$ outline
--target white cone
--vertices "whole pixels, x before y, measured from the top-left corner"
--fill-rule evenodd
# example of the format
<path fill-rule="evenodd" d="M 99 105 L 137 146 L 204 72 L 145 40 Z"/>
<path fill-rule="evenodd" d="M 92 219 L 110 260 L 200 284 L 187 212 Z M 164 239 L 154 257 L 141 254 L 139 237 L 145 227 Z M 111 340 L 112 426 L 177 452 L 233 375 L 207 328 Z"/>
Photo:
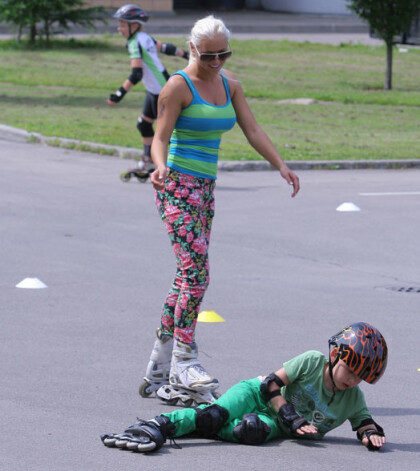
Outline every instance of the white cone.
<path fill-rule="evenodd" d="M 20 282 L 20 283 L 16 285 L 17 288 L 34 289 L 40 289 L 47 288 L 47 285 L 37 278 L 25 278 L 25 279 Z"/>
<path fill-rule="evenodd" d="M 358 206 L 351 202 L 344 202 L 335 209 L 338 211 L 343 212 L 360 211 L 360 209 Z"/>

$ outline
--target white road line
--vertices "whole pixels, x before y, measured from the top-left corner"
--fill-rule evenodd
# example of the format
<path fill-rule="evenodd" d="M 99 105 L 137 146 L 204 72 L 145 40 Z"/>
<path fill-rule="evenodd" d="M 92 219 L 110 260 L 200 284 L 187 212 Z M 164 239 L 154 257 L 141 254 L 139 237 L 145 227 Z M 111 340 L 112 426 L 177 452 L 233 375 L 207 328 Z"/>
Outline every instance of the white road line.
<path fill-rule="evenodd" d="M 420 191 L 413 191 L 411 192 L 386 192 L 366 193 L 359 193 L 359 195 L 364 196 L 403 196 L 420 195 Z"/>

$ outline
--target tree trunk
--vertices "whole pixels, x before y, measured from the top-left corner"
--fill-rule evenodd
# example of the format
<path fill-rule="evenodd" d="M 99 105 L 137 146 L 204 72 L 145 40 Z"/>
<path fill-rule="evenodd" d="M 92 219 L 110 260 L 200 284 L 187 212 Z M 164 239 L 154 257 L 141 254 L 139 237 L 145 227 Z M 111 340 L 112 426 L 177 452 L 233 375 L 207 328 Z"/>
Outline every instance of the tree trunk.
<path fill-rule="evenodd" d="M 21 42 L 22 34 L 22 30 L 23 28 L 22 24 L 19 24 L 17 31 L 17 34 L 16 39 L 17 43 L 20 43 Z"/>
<path fill-rule="evenodd" d="M 393 45 L 392 41 L 386 43 L 387 55 L 386 75 L 385 78 L 385 89 L 387 90 L 391 90 L 392 88 L 392 66 L 393 56 Z"/>

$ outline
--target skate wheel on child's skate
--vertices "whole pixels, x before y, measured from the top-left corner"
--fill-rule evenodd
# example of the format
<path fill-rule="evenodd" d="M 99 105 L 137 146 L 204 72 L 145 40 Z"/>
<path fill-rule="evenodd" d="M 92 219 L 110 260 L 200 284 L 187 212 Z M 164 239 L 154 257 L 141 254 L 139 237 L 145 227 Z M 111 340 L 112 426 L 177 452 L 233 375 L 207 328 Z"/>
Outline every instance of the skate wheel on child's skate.
<path fill-rule="evenodd" d="M 159 399 L 166 404 L 170 406 L 175 406 L 177 404 L 178 400 L 178 398 L 170 399 L 164 399 L 160 397 Z"/>
<path fill-rule="evenodd" d="M 143 175 L 135 174 L 135 175 L 138 181 L 142 183 L 148 182 L 147 181 L 149 177 L 149 174 L 148 173 Z"/>
<path fill-rule="evenodd" d="M 131 178 L 131 176 L 130 172 L 122 172 L 120 175 L 120 177 L 121 181 L 125 182 L 129 182 Z"/>
<path fill-rule="evenodd" d="M 140 385 L 139 390 L 139 395 L 144 398 L 146 398 L 150 396 L 154 391 L 154 390 L 151 384 L 146 381 L 145 381 Z"/>
<path fill-rule="evenodd" d="M 180 405 L 185 408 L 190 408 L 194 402 L 194 399 L 187 399 L 189 400 L 181 401 L 180 400 Z"/>
<path fill-rule="evenodd" d="M 108 447 L 114 447 L 117 439 L 115 437 L 111 436 L 106 436 L 108 437 L 102 437 L 103 444 Z"/>

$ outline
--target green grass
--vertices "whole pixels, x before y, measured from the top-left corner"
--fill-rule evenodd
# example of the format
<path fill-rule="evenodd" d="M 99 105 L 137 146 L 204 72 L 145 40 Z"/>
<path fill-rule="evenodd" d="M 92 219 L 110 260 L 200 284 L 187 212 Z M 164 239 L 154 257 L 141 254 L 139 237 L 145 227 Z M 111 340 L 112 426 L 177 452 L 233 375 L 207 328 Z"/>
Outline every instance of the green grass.
<path fill-rule="evenodd" d="M 394 52 L 393 91 L 384 91 L 382 87 L 385 73 L 385 48 L 356 45 L 334 46 L 284 41 L 232 41 L 234 55 L 227 65 L 240 79 L 255 116 L 286 160 L 357 159 L 392 159 L 419 158 L 418 145 L 418 124 L 420 120 L 420 50 L 410 49 L 408 53 Z M 137 118 L 141 111 L 144 95 L 142 84 L 138 85 L 116 106 L 111 108 L 106 103 L 107 96 L 119 87 L 130 72 L 129 59 L 124 48 L 124 39 L 116 36 L 105 36 L 99 39 L 77 40 L 54 40 L 51 45 L 31 49 L 26 45 L 16 45 L 13 40 L 0 41 L 0 119 L 2 123 L 47 135 L 127 147 L 141 147 L 140 137 L 136 129 Z M 224 160 L 240 160 L 255 159 L 259 157 L 248 143 L 237 125 L 234 130 L 224 135 L 220 157 Z M 170 73 L 185 66 L 186 62 L 178 58 L 163 56 L 163 60 Z M 318 102 L 310 105 L 279 104 L 280 100 L 300 97 L 314 98 Z M 181 38 L 165 38 L 182 47 L 186 42 Z"/>

